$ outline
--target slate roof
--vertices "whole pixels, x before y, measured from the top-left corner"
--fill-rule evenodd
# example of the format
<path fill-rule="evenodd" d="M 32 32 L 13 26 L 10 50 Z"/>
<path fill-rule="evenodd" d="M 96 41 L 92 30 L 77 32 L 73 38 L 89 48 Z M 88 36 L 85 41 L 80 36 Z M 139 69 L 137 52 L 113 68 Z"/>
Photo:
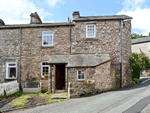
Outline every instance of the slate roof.
<path fill-rule="evenodd" d="M 132 44 L 142 43 L 146 42 L 150 42 L 150 37 L 146 37 L 144 38 L 134 39 L 132 40 Z"/>
<path fill-rule="evenodd" d="M 71 24 L 68 22 L 59 22 L 57 23 L 49 23 L 35 24 L 22 24 L 8 25 L 0 26 L 0 29 L 4 29 L 13 28 L 21 28 L 19 27 L 28 28 L 32 27 L 30 28 L 37 27 L 47 27 L 60 26 L 68 26 Z M 71 25 L 74 25 L 72 22 Z"/>
<path fill-rule="evenodd" d="M 125 15 L 109 15 L 107 16 L 80 16 L 80 17 L 73 20 L 74 21 L 89 21 L 89 20 L 91 21 L 94 20 L 92 21 L 97 20 L 119 20 L 132 19 L 132 17 Z"/>
<path fill-rule="evenodd" d="M 53 64 L 62 63 L 66 63 L 67 65 L 67 67 L 94 67 L 99 65 L 108 61 L 110 61 L 110 57 L 109 54 L 74 54 L 72 55 L 52 55 L 49 61 L 49 62 Z"/>

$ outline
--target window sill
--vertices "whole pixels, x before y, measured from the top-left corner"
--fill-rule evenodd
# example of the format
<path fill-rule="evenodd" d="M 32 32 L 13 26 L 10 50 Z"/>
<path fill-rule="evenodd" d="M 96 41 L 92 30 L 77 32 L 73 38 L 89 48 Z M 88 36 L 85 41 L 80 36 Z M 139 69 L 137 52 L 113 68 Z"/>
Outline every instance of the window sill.
<path fill-rule="evenodd" d="M 41 80 L 48 80 L 48 78 L 41 78 Z"/>
<path fill-rule="evenodd" d="M 83 40 L 93 40 L 97 41 L 99 39 L 95 38 L 86 38 Z"/>
<path fill-rule="evenodd" d="M 16 78 L 5 78 L 5 80 L 14 80 L 18 78 Z"/>
<path fill-rule="evenodd" d="M 55 46 L 51 45 L 53 46 L 43 46 L 40 48 L 53 48 Z"/>
<path fill-rule="evenodd" d="M 85 82 L 85 78 L 84 80 L 78 80 L 77 78 L 77 82 Z"/>

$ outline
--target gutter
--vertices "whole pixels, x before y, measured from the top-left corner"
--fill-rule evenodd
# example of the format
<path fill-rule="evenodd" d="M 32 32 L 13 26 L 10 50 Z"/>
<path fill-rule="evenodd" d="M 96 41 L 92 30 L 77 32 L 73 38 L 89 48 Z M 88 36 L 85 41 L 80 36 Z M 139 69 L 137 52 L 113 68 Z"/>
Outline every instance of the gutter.
<path fill-rule="evenodd" d="M 0 29 L 10 29 L 23 28 L 43 28 L 47 27 L 45 28 L 50 27 L 55 27 L 66 26 L 70 26 L 70 24 L 56 25 L 57 24 L 53 25 L 46 24 L 42 25 L 36 24 L 38 25 L 34 24 L 35 25 L 31 24 L 27 24 L 29 25 L 8 25 L 0 26 Z M 73 26 L 75 25 L 71 23 L 71 26 Z"/>
<path fill-rule="evenodd" d="M 122 60 L 122 42 L 123 44 L 122 35 L 122 20 L 120 20 L 120 61 L 121 59 L 120 64 L 120 87 L 123 88 L 122 81 L 122 65 L 123 67 Z"/>

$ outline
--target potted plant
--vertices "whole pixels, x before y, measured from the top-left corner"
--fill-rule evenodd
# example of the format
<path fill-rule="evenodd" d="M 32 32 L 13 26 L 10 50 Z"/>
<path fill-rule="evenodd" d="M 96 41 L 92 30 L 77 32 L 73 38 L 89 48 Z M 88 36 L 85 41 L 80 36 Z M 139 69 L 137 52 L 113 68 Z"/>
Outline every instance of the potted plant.
<path fill-rule="evenodd" d="M 87 83 L 90 84 L 90 80 L 88 79 L 87 78 Z"/>
<path fill-rule="evenodd" d="M 48 75 L 46 74 L 43 75 L 45 76 L 43 77 L 48 78 Z"/>
<path fill-rule="evenodd" d="M 87 84 L 92 84 L 96 81 L 94 80 L 87 79 Z"/>

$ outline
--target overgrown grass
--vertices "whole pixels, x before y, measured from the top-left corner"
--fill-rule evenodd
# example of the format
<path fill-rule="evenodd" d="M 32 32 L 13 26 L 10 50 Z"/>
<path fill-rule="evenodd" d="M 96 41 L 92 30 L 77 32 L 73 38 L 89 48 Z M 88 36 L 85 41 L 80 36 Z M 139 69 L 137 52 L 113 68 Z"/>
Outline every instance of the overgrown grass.
<path fill-rule="evenodd" d="M 19 91 L 18 91 L 14 93 L 9 95 L 10 96 L 20 96 L 24 94 L 23 92 Z"/>
<path fill-rule="evenodd" d="M 12 101 L 12 104 L 15 106 L 20 106 L 24 107 L 25 105 L 28 101 L 27 99 L 32 97 L 29 95 L 22 95 L 22 96 L 17 98 Z"/>
<path fill-rule="evenodd" d="M 1 97 L 0 98 L 2 102 L 6 97 L 11 96 L 13 96 L 18 97 L 11 102 L 13 106 L 20 106 L 24 107 L 28 101 L 27 99 L 38 95 L 38 96 L 45 97 L 47 98 L 48 102 L 47 104 L 60 102 L 66 100 L 70 99 L 69 98 L 65 99 L 56 99 L 56 100 L 51 98 L 51 96 L 52 94 L 48 92 L 42 93 L 44 92 L 36 93 L 24 93 L 20 91 L 16 92 L 12 94 L 7 96 L 5 93 L 5 96 Z M 64 93 L 62 94 L 68 96 L 68 93 Z"/>
<path fill-rule="evenodd" d="M 4 92 L 4 96 L 1 96 L 0 99 L 2 99 L 2 102 L 4 98 L 5 100 L 7 97 L 14 96 L 20 96 L 24 94 L 23 92 L 19 91 L 16 92 L 12 94 L 8 95 L 7 96 L 5 89 Z"/>

